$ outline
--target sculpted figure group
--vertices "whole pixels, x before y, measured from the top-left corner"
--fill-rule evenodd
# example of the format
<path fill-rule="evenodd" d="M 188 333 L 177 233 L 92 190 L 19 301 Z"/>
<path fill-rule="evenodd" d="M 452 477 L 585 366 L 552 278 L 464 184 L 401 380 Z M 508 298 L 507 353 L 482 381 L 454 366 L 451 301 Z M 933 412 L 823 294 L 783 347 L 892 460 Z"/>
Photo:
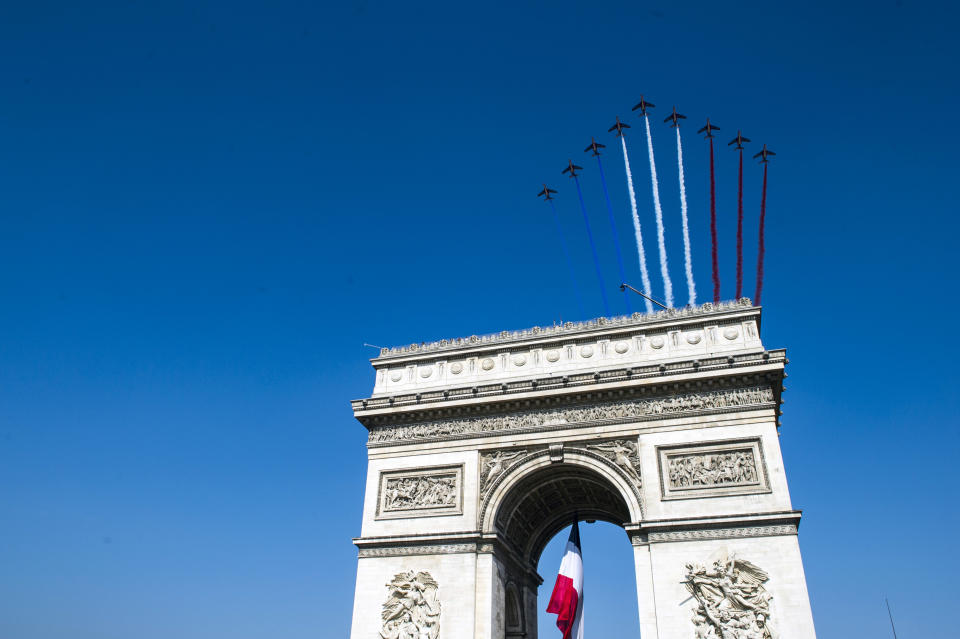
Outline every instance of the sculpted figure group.
<path fill-rule="evenodd" d="M 369 437 L 371 442 L 383 442 L 454 436 L 467 434 L 536 428 L 551 424 L 569 424 L 649 416 L 761 404 L 773 401 L 773 393 L 769 387 L 755 387 L 681 394 L 666 397 L 634 400 L 615 403 L 521 412 L 514 414 L 453 419 L 373 428 Z"/>
<path fill-rule="evenodd" d="M 388 600 L 384 603 L 382 612 L 383 624 L 380 634 L 381 639 L 437 639 L 440 630 L 439 623 L 441 608 L 437 594 L 438 584 L 427 571 L 418 572 L 410 571 L 395 575 L 394 579 L 386 585 L 389 591 Z"/>
<path fill-rule="evenodd" d="M 730 555 L 713 562 L 709 569 L 699 564 L 687 564 L 684 585 L 696 600 L 698 604 L 692 617 L 696 639 L 773 639 L 774 635 L 769 625 L 771 596 L 764 587 L 769 578 L 766 572 L 749 562 Z"/>
<path fill-rule="evenodd" d="M 387 479 L 384 503 L 384 509 L 388 511 L 435 507 L 450 506 L 456 505 L 457 491 L 456 475 L 425 475 Z"/>
<path fill-rule="evenodd" d="M 698 454 L 674 456 L 669 459 L 669 473 L 671 488 L 711 487 L 710 486 L 748 484 L 756 483 L 758 479 L 753 450 L 739 450 L 715 454 Z"/>

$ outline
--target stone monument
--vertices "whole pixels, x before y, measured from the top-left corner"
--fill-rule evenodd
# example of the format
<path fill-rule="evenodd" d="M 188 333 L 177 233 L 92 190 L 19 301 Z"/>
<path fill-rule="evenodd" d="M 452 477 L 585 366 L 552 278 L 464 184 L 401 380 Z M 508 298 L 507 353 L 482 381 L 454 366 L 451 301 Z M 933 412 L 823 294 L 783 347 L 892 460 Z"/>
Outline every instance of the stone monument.
<path fill-rule="evenodd" d="M 797 536 L 800 512 L 792 508 L 778 438 L 785 351 L 765 349 L 759 337 L 761 310 L 745 299 L 735 302 L 545 327 L 386 349 L 372 363 L 377 375 L 372 396 L 352 402 L 355 416 L 368 430 L 368 470 L 361 532 L 351 638 L 356 639 L 536 639 L 540 576 L 535 571 L 544 545 L 579 513 L 581 519 L 609 521 L 623 528 L 633 551 L 642 639 L 765 639 L 813 639 L 815 634 Z"/>

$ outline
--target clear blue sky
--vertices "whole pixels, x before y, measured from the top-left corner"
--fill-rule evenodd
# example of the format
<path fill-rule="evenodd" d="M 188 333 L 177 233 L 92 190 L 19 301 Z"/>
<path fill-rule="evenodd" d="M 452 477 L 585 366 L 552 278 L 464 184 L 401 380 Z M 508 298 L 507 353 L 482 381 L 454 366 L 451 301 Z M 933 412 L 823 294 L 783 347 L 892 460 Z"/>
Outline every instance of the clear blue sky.
<path fill-rule="evenodd" d="M 695 270 L 702 301 L 710 291 L 706 148 L 694 131 L 708 115 L 721 127 L 718 172 L 723 298 L 733 297 L 736 154 L 725 145 L 736 129 L 778 151 L 770 176 L 764 339 L 769 347 L 787 347 L 791 360 L 781 441 L 795 506 L 805 510 L 800 539 L 819 637 L 890 637 L 883 597 L 889 595 L 901 637 L 947 636 L 955 632 L 958 424 L 956 396 L 958 61 L 954 5 L 904 1 L 865 3 L 625 3 L 603 7 L 561 2 L 487 4 L 170 2 L 6 3 L 0 24 L 0 635 L 6 639 L 182 639 L 347 636 L 350 620 L 365 466 L 365 430 L 352 419 L 348 400 L 369 394 L 374 380 L 362 342 L 390 345 L 531 326 L 579 316 L 548 209 L 533 197 L 544 180 L 554 185 L 590 316 L 604 313 L 571 185 L 559 173 L 569 157 L 586 167 L 583 184 L 608 283 L 618 279 L 594 163 L 582 152 L 592 134 L 616 151 L 607 129 L 616 114 L 633 125 L 629 142 L 656 288 L 659 292 L 647 166 L 632 106 L 643 92 L 663 116 L 673 103 L 690 118 L 684 130 Z M 636 636 L 629 543 L 614 527 L 597 525 L 583 530 L 593 636 Z M 677 302 L 685 303 L 675 161 L 669 129 L 653 121 Z M 630 237 L 622 163 L 611 153 L 605 166 L 632 282 L 640 281 Z M 752 296 L 760 172 L 748 161 L 746 278 Z M 559 560 L 554 542 L 540 570 L 550 583 Z"/>

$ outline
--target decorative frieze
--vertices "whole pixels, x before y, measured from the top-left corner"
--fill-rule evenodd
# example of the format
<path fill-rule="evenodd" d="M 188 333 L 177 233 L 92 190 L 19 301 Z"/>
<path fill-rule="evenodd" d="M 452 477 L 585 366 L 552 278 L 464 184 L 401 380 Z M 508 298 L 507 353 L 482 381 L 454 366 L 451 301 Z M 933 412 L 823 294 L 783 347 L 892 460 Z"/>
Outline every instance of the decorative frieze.
<path fill-rule="evenodd" d="M 707 567 L 700 564 L 687 564 L 683 583 L 696 602 L 691 620 L 695 629 L 694 636 L 698 638 L 719 637 L 741 637 L 753 639 L 766 639 L 774 636 L 769 625 L 771 621 L 770 601 L 774 598 L 766 589 L 765 585 L 769 580 L 769 575 L 757 566 L 725 551 Z"/>
<path fill-rule="evenodd" d="M 463 465 L 454 466 L 423 468 L 411 470 L 381 472 L 378 501 L 378 518 L 397 518 L 460 514 L 462 510 Z"/>
<path fill-rule="evenodd" d="M 714 314 L 718 312 L 753 308 L 753 304 L 747 297 L 738 300 L 722 302 L 718 304 L 706 303 L 699 306 L 689 306 L 679 309 L 672 308 L 645 314 L 637 312 L 631 315 L 611 318 L 604 317 L 582 322 L 567 322 L 563 324 L 533 328 L 519 331 L 502 331 L 498 333 L 464 338 L 448 339 L 424 343 L 415 343 L 405 346 L 381 349 L 380 357 L 384 358 L 407 355 L 414 353 L 427 353 L 458 349 L 468 346 L 506 343 L 538 337 L 576 333 L 605 327 L 632 326 L 683 318 Z"/>
<path fill-rule="evenodd" d="M 412 571 L 396 574 L 391 582 L 387 583 L 388 595 L 382 611 L 383 625 L 380 633 L 381 639 L 437 639 L 440 629 L 441 605 L 438 594 L 438 584 L 428 571 Z"/>
<path fill-rule="evenodd" d="M 668 396 L 572 407 L 524 411 L 503 415 L 470 417 L 370 428 L 369 441 L 374 444 L 404 441 L 501 433 L 505 431 L 519 431 L 593 424 L 600 422 L 649 418 L 683 413 L 768 405 L 774 402 L 773 390 L 767 385 L 746 388 L 675 394 Z"/>
<path fill-rule="evenodd" d="M 719 496 L 769 491 L 762 456 L 762 448 L 758 438 L 749 439 L 705 444 L 664 447 L 658 448 L 663 498 L 670 499 L 709 496 Z"/>
<path fill-rule="evenodd" d="M 459 544 L 421 545 L 398 546 L 371 548 L 360 548 L 358 554 L 360 558 L 388 557 L 397 556 L 415 556 L 445 554 L 470 553 L 477 551 L 477 545 L 473 543 Z"/>
<path fill-rule="evenodd" d="M 652 532 L 646 534 L 645 540 L 649 542 L 674 542 L 732 539 L 772 536 L 797 535 L 797 529 L 795 524 L 779 524 L 777 525 L 704 529 Z"/>

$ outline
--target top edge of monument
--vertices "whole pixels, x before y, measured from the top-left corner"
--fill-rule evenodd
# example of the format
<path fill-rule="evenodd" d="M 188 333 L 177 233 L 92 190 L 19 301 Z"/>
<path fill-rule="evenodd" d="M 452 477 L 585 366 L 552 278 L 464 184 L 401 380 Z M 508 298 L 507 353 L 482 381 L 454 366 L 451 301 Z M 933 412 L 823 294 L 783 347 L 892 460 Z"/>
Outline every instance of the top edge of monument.
<path fill-rule="evenodd" d="M 747 296 L 735 300 L 725 301 L 718 304 L 706 303 L 699 305 L 665 309 L 649 313 L 636 312 L 631 315 L 595 318 L 590 320 L 534 327 L 521 330 L 509 331 L 505 330 L 496 333 L 410 344 L 405 346 L 382 348 L 378 357 L 372 358 L 374 362 L 404 357 L 429 355 L 435 353 L 490 346 L 563 335 L 572 335 L 604 329 L 645 325 L 655 325 L 685 319 L 751 309 L 758 309 Z"/>

